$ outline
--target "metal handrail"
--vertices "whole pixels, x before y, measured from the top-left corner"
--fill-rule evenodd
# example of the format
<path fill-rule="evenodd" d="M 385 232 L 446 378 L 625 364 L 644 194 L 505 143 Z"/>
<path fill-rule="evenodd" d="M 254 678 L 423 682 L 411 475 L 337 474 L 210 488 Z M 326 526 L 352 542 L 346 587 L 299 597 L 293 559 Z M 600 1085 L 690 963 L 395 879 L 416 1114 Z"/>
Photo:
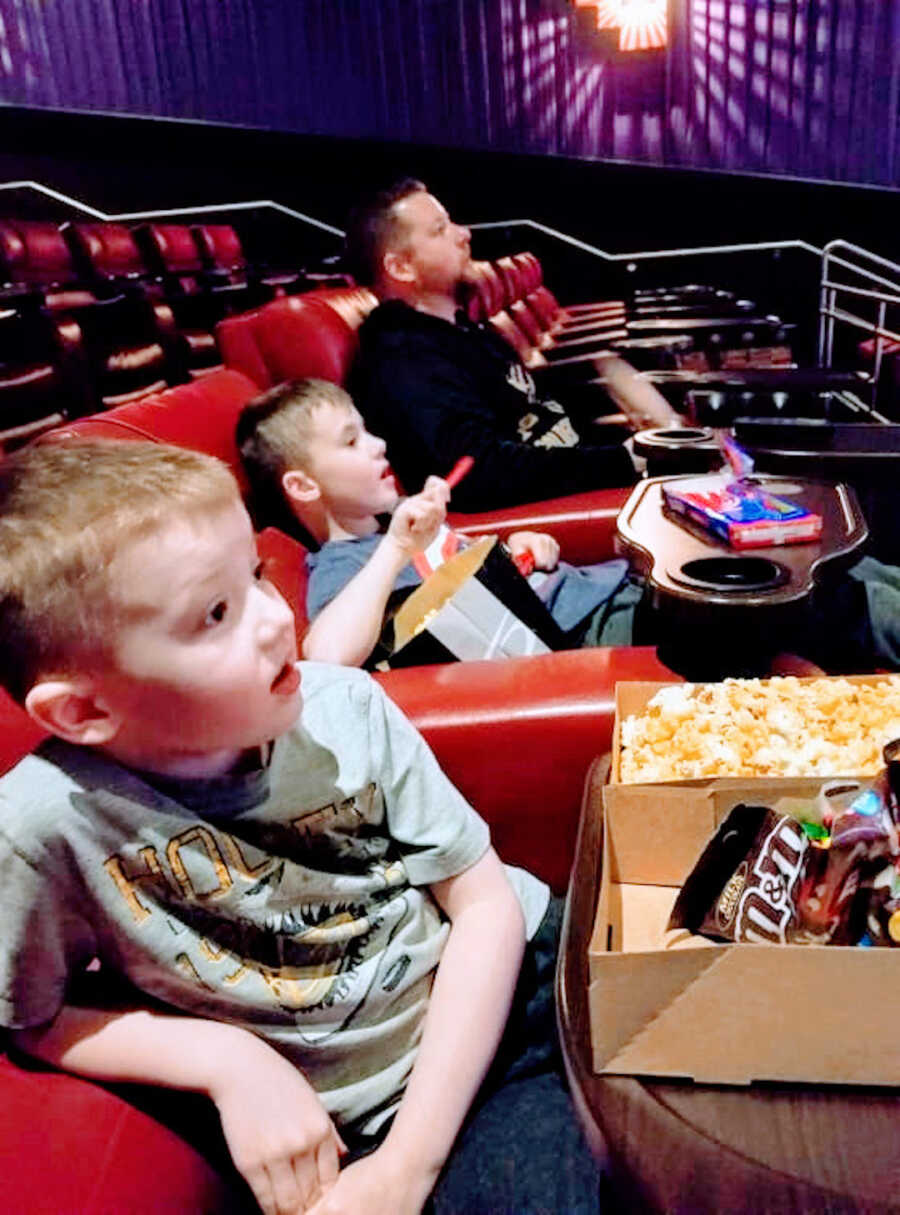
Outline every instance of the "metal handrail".
<path fill-rule="evenodd" d="M 799 249 L 821 257 L 822 249 L 800 239 L 694 247 L 612 253 L 533 220 L 525 218 L 505 221 L 493 221 L 468 225 L 472 230 L 483 230 L 521 226 L 527 227 L 607 261 L 614 262 L 648 260 L 658 258 L 685 257 L 714 254 L 785 249 Z"/>
<path fill-rule="evenodd" d="M 568 234 L 527 218 L 470 224 L 471 229 L 482 230 L 524 226 L 608 262 L 637 261 L 663 258 L 787 249 L 799 249 L 821 257 L 822 249 L 800 239 L 790 240 L 612 253 Z M 271 209 L 335 235 L 344 236 L 343 230 L 271 199 L 116 213 L 107 213 L 34 181 L 0 182 L 0 191 L 15 189 L 32 189 L 103 221 L 117 222 L 256 209 Z"/>
<path fill-rule="evenodd" d="M 819 326 L 817 360 L 820 367 L 831 367 L 834 351 L 835 324 L 841 323 L 866 333 L 874 339 L 871 395 L 874 406 L 887 341 L 900 341 L 900 333 L 888 327 L 888 309 L 900 308 L 900 265 L 861 247 L 840 239 L 827 243 L 822 251 L 819 302 Z M 877 301 L 877 319 L 873 321 L 850 310 L 853 299 Z M 877 286 L 859 286 L 837 277 L 837 270 L 845 271 L 863 281 Z M 894 276 L 890 279 L 865 263 L 885 269 Z"/>
<path fill-rule="evenodd" d="M 32 189 L 105 222 L 115 222 L 159 218 L 168 218 L 180 215 L 199 214 L 269 208 L 338 236 L 344 236 L 343 230 L 272 200 L 260 200 L 153 210 L 133 212 L 106 213 L 60 192 L 33 181 L 19 181 L 0 184 L 0 191 L 15 189 Z"/>

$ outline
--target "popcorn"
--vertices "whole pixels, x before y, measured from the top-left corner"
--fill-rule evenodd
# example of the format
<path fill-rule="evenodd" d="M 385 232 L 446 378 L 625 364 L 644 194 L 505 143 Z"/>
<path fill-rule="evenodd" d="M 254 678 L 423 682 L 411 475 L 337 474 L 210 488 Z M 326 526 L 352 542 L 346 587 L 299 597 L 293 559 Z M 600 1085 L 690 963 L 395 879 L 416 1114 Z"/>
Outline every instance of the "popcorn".
<path fill-rule="evenodd" d="M 882 746 L 900 735 L 900 676 L 883 678 L 874 683 L 854 683 L 842 678 L 801 680 L 791 676 L 766 679 L 728 679 L 718 684 L 670 686 L 658 691 L 640 714 L 629 716 L 621 723 L 620 779 L 622 783 L 657 782 L 725 776 L 760 776 L 874 775 L 883 767 Z"/>

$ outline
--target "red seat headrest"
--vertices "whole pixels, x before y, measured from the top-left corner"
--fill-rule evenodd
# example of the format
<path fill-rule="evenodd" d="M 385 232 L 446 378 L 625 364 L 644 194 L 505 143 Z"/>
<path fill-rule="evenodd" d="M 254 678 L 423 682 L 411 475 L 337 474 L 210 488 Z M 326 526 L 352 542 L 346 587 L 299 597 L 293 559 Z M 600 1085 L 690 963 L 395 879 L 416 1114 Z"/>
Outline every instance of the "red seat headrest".
<path fill-rule="evenodd" d="M 239 237 L 233 226 L 224 224 L 203 224 L 193 226 L 192 231 L 199 247 L 211 265 L 228 270 L 242 270 L 246 268 L 247 262 Z"/>
<path fill-rule="evenodd" d="M 131 232 L 125 225 L 113 223 L 73 223 L 68 228 L 72 243 L 90 263 L 95 273 L 108 277 L 144 275 L 147 271 L 141 253 Z"/>
<path fill-rule="evenodd" d="M 226 369 L 194 381 L 96 415 L 79 419 L 48 434 L 42 441 L 63 441 L 74 436 L 138 438 L 170 443 L 211 454 L 223 460 L 234 472 L 243 493 L 248 489 L 235 441 L 235 426 L 242 407 L 259 392 L 257 386 L 239 372 Z"/>
<path fill-rule="evenodd" d="M 172 273 L 195 273 L 203 270 L 203 263 L 197 245 L 189 227 L 185 225 L 149 223 L 146 229 L 166 270 Z"/>
<path fill-rule="evenodd" d="M 7 265 L 6 277 L 13 282 L 47 286 L 70 281 L 76 276 L 70 252 L 63 236 L 55 224 L 49 221 L 4 221 L 0 235 L 0 250 Z"/>
<path fill-rule="evenodd" d="M 253 378 L 262 389 L 287 380 L 315 377 L 343 384 L 356 353 L 358 327 L 378 301 L 366 287 L 321 289 L 273 301 L 257 311 L 226 319 L 217 326 L 217 339 L 226 364 Z"/>

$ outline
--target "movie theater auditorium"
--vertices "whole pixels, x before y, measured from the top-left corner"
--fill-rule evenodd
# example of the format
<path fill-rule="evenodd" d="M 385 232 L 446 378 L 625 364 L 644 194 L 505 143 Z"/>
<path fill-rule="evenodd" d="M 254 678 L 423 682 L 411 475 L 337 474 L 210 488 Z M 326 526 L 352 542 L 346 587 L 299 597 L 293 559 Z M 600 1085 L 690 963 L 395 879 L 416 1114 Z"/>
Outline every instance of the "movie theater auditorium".
<path fill-rule="evenodd" d="M 578 389 L 608 403 L 599 352 L 621 353 L 678 411 L 680 424 L 634 436 L 645 471 L 635 486 L 548 498 L 480 514 L 451 513 L 453 526 L 473 536 L 551 529 L 568 561 L 582 565 L 625 554 L 648 583 L 664 642 L 387 670 L 374 676 L 423 732 L 445 770 L 486 819 L 503 858 L 532 868 L 569 899 L 557 985 L 559 1033 L 585 1134 L 610 1144 L 622 1210 L 874 1211 L 898 1208 L 897 1039 L 880 1042 L 884 1074 L 843 1073 L 837 1063 L 869 1035 L 869 1009 L 857 1005 L 845 1039 L 824 1041 L 787 1008 L 757 1029 L 832 1061 L 793 1069 L 724 1071 L 673 1066 L 602 1066 L 595 1005 L 651 1010 L 662 969 L 619 977 L 599 995 L 592 960 L 601 945 L 592 935 L 603 878 L 602 796 L 622 683 L 816 672 L 777 642 L 782 610 L 862 553 L 900 563 L 895 512 L 900 463 L 900 5 L 891 0 L 370 0 L 118 0 L 0 0 L 0 444 L 5 452 L 78 434 L 166 441 L 219 455 L 241 476 L 233 426 L 242 406 L 263 388 L 308 375 L 345 383 L 356 354 L 358 328 L 378 302 L 341 258 L 347 211 L 364 192 L 407 175 L 420 178 L 472 235 L 474 274 L 462 307 L 509 343 L 540 386 L 556 364 L 585 369 Z M 8 1212 L 222 1212 L 244 1209 L 217 1152 L 211 1110 L 200 1097 L 99 1086 L 9 1053 L 0 1058 L 1 1207 Z M 721 436 L 730 435 L 753 457 L 755 476 L 789 496 L 812 484 L 838 502 L 819 545 L 771 547 L 752 559 L 662 511 L 660 482 L 722 470 Z M 296 538 L 268 527 L 258 544 L 305 631 L 304 550 Z M 42 737 L 13 702 L 3 699 L 0 762 L 5 772 Z M 732 1010 L 718 1005 L 693 1031 L 714 1043 Z M 887 971 L 881 1000 L 895 1008 L 900 976 Z M 619 416 L 608 425 L 618 442 L 630 433 Z"/>

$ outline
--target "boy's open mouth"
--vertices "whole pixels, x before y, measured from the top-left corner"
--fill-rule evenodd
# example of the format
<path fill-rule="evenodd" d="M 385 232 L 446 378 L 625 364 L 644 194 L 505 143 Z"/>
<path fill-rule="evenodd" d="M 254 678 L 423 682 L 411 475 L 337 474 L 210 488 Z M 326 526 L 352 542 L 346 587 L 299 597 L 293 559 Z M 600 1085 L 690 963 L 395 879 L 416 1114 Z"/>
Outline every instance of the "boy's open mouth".
<path fill-rule="evenodd" d="M 292 695 L 300 688 L 301 677 L 294 662 L 288 661 L 282 666 L 271 685 L 271 689 L 274 693 L 282 695 Z"/>

